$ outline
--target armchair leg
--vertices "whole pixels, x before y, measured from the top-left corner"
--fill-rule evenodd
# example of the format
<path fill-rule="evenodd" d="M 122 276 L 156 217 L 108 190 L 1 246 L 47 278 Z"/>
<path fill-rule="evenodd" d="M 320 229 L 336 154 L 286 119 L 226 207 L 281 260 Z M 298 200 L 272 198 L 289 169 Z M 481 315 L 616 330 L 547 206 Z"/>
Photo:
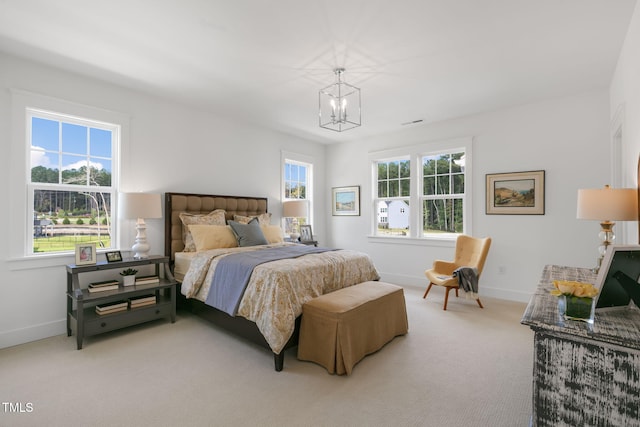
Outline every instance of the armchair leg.
<path fill-rule="evenodd" d="M 423 296 L 423 299 L 426 298 L 426 297 L 430 290 L 433 285 L 433 283 L 430 283 L 425 292 Z"/>
<path fill-rule="evenodd" d="M 444 304 L 443 310 L 446 311 L 448 302 L 449 294 L 449 293 L 452 289 L 456 289 L 456 295 L 458 291 L 458 288 L 446 287 L 446 290 Z"/>
<path fill-rule="evenodd" d="M 477 302 L 480 308 L 484 308 L 479 298 L 475 300 L 477 301 Z"/>

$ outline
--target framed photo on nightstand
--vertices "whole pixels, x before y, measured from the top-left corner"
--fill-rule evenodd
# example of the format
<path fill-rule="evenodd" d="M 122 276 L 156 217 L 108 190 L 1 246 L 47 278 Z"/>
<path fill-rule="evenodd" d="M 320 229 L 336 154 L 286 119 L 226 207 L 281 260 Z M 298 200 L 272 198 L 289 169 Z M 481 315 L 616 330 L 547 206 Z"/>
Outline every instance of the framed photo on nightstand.
<path fill-rule="evenodd" d="M 309 242 L 313 241 L 313 238 L 312 229 L 311 225 L 300 225 L 300 241 L 303 242 Z"/>
<path fill-rule="evenodd" d="M 75 255 L 75 264 L 77 265 L 96 264 L 96 243 L 82 243 L 80 244 L 76 244 Z"/>
<path fill-rule="evenodd" d="M 109 263 L 122 261 L 122 256 L 120 251 L 114 251 L 110 252 L 106 252 L 105 254 L 107 262 Z"/>

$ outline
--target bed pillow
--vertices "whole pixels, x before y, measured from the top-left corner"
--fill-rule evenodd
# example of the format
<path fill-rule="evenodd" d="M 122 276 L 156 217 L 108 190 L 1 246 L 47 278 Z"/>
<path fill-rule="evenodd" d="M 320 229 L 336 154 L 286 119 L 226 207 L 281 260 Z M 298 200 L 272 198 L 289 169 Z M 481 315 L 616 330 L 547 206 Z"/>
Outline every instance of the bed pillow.
<path fill-rule="evenodd" d="M 228 248 L 237 247 L 238 243 L 234 234 L 230 227 L 225 225 L 210 225 L 195 224 L 187 226 L 190 231 L 197 251 L 201 251 L 211 249 Z"/>
<path fill-rule="evenodd" d="M 234 215 L 234 221 L 244 224 L 245 224 L 249 223 L 252 219 L 257 218 L 260 225 L 264 225 L 265 226 L 270 224 L 271 217 L 271 213 L 265 213 L 255 216 L 250 216 Z"/>
<path fill-rule="evenodd" d="M 276 225 L 262 225 L 261 228 L 264 235 L 269 244 L 276 243 L 280 243 L 284 242 L 284 235 L 283 231 L 281 227 Z"/>
<path fill-rule="evenodd" d="M 179 216 L 182 222 L 182 235 L 184 246 L 185 244 L 184 252 L 192 252 L 196 251 L 196 247 L 189 229 L 189 225 L 193 225 L 197 224 L 204 225 L 226 225 L 225 216 L 225 211 L 221 209 L 217 209 L 207 214 L 192 214 L 185 212 L 181 212 Z"/>
<path fill-rule="evenodd" d="M 238 246 L 243 247 L 261 245 L 266 245 L 268 242 L 263 233 L 257 218 L 255 218 L 245 224 L 235 221 L 229 221 L 229 224 L 235 235 L 238 243 Z"/>

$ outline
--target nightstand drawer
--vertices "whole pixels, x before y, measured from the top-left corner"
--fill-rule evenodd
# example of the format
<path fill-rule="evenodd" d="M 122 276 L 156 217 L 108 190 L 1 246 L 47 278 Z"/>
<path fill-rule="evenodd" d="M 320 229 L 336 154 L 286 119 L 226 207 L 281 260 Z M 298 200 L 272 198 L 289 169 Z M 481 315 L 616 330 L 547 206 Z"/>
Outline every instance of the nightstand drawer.
<path fill-rule="evenodd" d="M 130 309 L 126 311 L 100 316 L 96 315 L 85 321 L 85 335 L 93 335 L 145 322 L 168 317 L 171 315 L 171 304 L 167 303 L 160 303 L 153 305 L 140 308 Z"/>

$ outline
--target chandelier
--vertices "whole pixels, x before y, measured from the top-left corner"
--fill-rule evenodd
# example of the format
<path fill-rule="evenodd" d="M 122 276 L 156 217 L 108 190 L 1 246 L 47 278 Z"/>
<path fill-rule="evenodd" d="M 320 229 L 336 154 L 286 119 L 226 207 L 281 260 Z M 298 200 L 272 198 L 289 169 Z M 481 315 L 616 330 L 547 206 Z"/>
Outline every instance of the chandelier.
<path fill-rule="evenodd" d="M 341 76 L 345 73 L 345 68 L 336 68 L 334 71 L 336 78 L 335 83 L 320 90 L 319 93 L 319 126 L 323 128 L 335 131 L 340 132 L 361 126 L 361 106 L 360 89 L 343 81 Z"/>

